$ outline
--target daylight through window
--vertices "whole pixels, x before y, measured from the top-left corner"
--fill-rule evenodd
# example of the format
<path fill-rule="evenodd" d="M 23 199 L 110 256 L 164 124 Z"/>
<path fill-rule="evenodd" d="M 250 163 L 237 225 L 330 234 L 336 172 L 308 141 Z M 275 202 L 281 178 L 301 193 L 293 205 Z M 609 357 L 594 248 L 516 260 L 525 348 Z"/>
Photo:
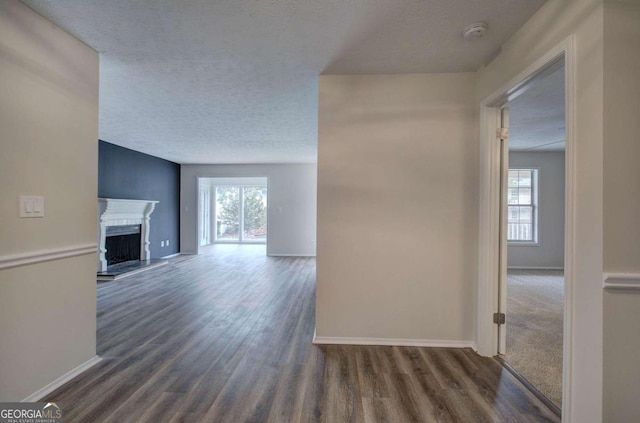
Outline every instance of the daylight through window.
<path fill-rule="evenodd" d="M 508 177 L 508 204 L 507 237 L 508 241 L 517 242 L 537 242 L 536 212 L 537 214 L 537 181 L 538 173 L 537 169 L 510 169 Z"/>
<path fill-rule="evenodd" d="M 215 186 L 215 242 L 244 242 L 265 243 L 267 235 L 267 186 Z"/>

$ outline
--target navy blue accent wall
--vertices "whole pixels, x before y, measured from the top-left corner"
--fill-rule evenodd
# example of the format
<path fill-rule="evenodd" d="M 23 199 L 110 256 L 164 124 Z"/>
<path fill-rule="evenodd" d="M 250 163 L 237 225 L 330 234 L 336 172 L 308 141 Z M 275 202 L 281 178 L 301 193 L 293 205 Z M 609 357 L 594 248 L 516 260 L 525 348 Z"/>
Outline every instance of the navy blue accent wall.
<path fill-rule="evenodd" d="M 180 165 L 172 162 L 102 141 L 99 141 L 98 197 L 105 198 L 138 199 L 159 201 L 151 216 L 150 249 L 152 258 L 158 258 L 179 252 L 180 171 Z M 161 247 L 162 240 L 169 240 L 169 246 Z"/>

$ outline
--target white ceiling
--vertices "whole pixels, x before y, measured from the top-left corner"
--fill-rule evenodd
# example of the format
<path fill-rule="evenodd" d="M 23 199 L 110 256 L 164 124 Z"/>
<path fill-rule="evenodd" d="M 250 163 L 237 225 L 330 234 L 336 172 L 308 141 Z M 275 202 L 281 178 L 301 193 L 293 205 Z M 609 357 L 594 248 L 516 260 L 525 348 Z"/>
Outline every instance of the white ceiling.
<path fill-rule="evenodd" d="M 180 163 L 298 163 L 316 162 L 318 74 L 450 72 L 474 71 L 491 58 L 505 41 L 543 4 L 543 0 L 136 0 L 23 0 L 26 4 L 100 52 L 100 139 Z M 490 30 L 483 39 L 472 41 L 463 40 L 462 31 L 469 23 L 487 21 Z"/>
<path fill-rule="evenodd" d="M 530 89 L 508 103 L 509 113 L 509 149 L 516 151 L 530 150 L 535 151 L 565 151 L 565 109 L 564 66 L 551 74 L 535 82 Z"/>

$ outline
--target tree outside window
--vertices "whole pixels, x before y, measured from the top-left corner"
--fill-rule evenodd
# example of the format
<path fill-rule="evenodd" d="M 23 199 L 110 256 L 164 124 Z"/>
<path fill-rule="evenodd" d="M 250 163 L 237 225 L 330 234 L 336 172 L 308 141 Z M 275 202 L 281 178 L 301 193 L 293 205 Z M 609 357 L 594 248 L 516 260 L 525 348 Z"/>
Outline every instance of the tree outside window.
<path fill-rule="evenodd" d="M 216 186 L 216 240 L 225 241 L 265 241 L 267 234 L 267 186 Z"/>
<path fill-rule="evenodd" d="M 216 188 L 216 218 L 217 216 L 216 239 L 239 240 L 240 199 L 240 189 L 236 186 L 220 186 Z"/>

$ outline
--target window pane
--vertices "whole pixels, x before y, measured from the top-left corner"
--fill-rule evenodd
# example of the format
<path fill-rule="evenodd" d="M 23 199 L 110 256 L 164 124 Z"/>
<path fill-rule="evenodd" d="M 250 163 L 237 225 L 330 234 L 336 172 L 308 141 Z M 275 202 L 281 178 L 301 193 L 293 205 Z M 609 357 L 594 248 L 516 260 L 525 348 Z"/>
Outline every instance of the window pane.
<path fill-rule="evenodd" d="M 267 191 L 267 187 L 245 187 L 243 192 L 244 196 L 244 218 L 243 239 L 247 240 L 262 241 L 266 240 L 266 233 Z"/>
<path fill-rule="evenodd" d="M 532 234 L 532 225 L 527 223 L 509 223 L 507 232 L 508 240 L 513 241 L 533 241 Z"/>
<path fill-rule="evenodd" d="M 239 240 L 239 222 L 240 210 L 239 187 L 235 186 L 224 187 L 224 186 L 216 187 L 216 239 L 223 240 Z"/>
<path fill-rule="evenodd" d="M 516 223 L 509 223 L 508 226 L 507 237 L 508 235 L 508 240 L 518 240 L 518 226 L 520 226 Z"/>
<path fill-rule="evenodd" d="M 519 220 L 519 208 L 517 207 L 509 206 L 508 209 L 508 223 L 517 223 Z"/>
<path fill-rule="evenodd" d="M 524 188 L 520 187 L 518 191 L 518 204 L 531 204 L 531 188 Z"/>
<path fill-rule="evenodd" d="M 531 224 L 532 222 L 532 208 L 530 207 L 519 207 L 519 219 L 520 223 L 526 223 Z"/>
<path fill-rule="evenodd" d="M 515 187 L 516 188 L 509 187 L 508 190 L 508 204 L 518 204 L 519 196 L 519 188 Z"/>
<path fill-rule="evenodd" d="M 507 239 L 510 241 L 533 241 L 533 223 L 532 216 L 533 210 L 531 206 L 508 206 Z"/>
<path fill-rule="evenodd" d="M 517 207 L 509 207 L 509 221 L 512 222 L 517 222 L 519 218 L 519 211 Z"/>
<path fill-rule="evenodd" d="M 535 231 L 534 224 L 533 208 L 534 196 L 534 183 L 533 179 L 537 177 L 537 172 L 532 169 L 510 169 L 508 176 L 508 190 L 507 195 L 508 209 L 507 236 L 509 241 L 535 241 L 534 235 Z"/>
<path fill-rule="evenodd" d="M 508 186 L 511 187 L 518 187 L 519 175 L 519 171 L 515 170 L 509 170 L 508 179 Z"/>
<path fill-rule="evenodd" d="M 529 170 L 520 170 L 519 173 L 519 186 L 522 187 L 531 187 L 531 171 Z"/>

